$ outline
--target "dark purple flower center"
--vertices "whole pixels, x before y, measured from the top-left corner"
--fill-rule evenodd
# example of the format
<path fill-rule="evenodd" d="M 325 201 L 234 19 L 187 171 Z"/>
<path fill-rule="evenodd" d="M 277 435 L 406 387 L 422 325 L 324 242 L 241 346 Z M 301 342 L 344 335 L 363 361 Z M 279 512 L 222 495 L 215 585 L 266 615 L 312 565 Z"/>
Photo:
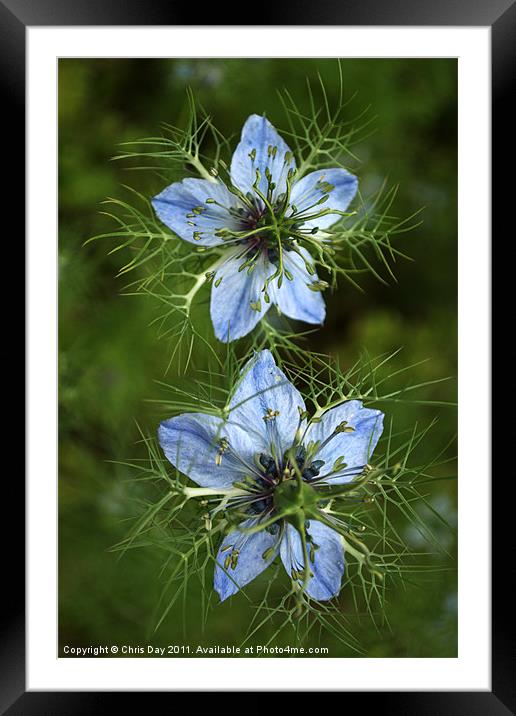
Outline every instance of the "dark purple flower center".
<path fill-rule="evenodd" d="M 259 453 L 257 461 L 262 470 L 262 474 L 254 478 L 255 498 L 250 502 L 247 510 L 249 514 L 257 515 L 273 509 L 274 495 L 275 490 L 279 484 L 287 480 L 295 480 L 296 470 L 300 470 L 303 481 L 309 483 L 317 477 L 325 461 L 320 460 L 307 460 L 306 449 L 302 446 L 298 446 L 294 458 L 290 455 L 285 454 L 281 463 L 277 463 L 273 457 L 264 453 Z"/>

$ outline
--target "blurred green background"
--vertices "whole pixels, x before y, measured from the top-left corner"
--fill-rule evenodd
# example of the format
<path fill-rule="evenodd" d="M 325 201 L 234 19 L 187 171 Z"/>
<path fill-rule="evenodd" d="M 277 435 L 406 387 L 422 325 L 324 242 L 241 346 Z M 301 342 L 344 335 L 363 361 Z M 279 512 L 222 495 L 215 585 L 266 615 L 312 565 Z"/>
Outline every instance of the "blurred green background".
<path fill-rule="evenodd" d="M 307 107 L 306 76 L 316 82 L 321 71 L 330 100 L 338 97 L 338 74 L 335 60 L 218 59 L 74 60 L 59 61 L 59 265 L 60 271 L 59 302 L 60 445 L 59 450 L 59 645 L 120 644 L 184 644 L 197 644 L 238 643 L 244 635 L 250 612 L 244 598 L 215 608 L 205 629 L 200 624 L 197 595 L 171 612 L 156 634 L 153 630 L 162 582 L 162 555 L 150 549 L 129 551 L 121 560 L 108 549 L 126 533 L 134 510 L 130 470 L 110 462 L 147 454 L 139 444 L 135 420 L 153 433 L 161 416 L 146 399 L 160 396 L 155 380 L 163 378 L 169 356 L 168 347 L 149 325 L 156 314 L 152 299 L 119 296 L 124 282 L 114 277 L 125 256 L 107 254 L 112 245 L 99 241 L 82 246 L 87 237 L 115 228 L 100 212 L 105 196 L 121 196 L 123 182 L 152 197 L 164 184 L 152 173 L 131 172 L 120 162 L 110 162 L 119 142 L 159 134 L 161 122 L 181 124 L 185 116 L 185 89 L 189 85 L 223 133 L 236 135 L 249 113 L 265 113 L 279 129 L 286 126 L 276 90 L 287 87 L 303 109 Z M 361 190 L 366 195 L 378 188 L 384 178 L 401 187 L 395 205 L 396 216 L 407 216 L 424 206 L 423 223 L 398 244 L 415 262 L 400 261 L 395 269 L 398 283 L 387 288 L 370 276 L 362 279 L 365 295 L 346 285 L 329 297 L 327 324 L 311 338 L 310 348 L 339 356 L 344 366 L 352 364 L 363 346 L 373 355 L 403 347 L 394 368 L 430 359 L 409 372 L 412 383 L 452 376 L 450 381 L 426 389 L 418 396 L 433 400 L 455 401 L 457 252 L 456 189 L 457 64 L 455 60 L 360 60 L 342 60 L 345 94 L 358 94 L 349 109 L 350 119 L 370 104 L 376 131 L 353 149 L 363 162 L 350 168 L 359 176 Z M 429 521 L 452 558 L 434 557 L 444 569 L 410 578 L 403 589 L 389 595 L 389 626 L 376 631 L 368 619 L 355 620 L 352 627 L 368 656 L 409 657 L 456 656 L 456 586 L 454 533 L 428 513 Z M 420 449 L 421 460 L 434 457 L 457 431 L 454 409 L 396 405 L 397 425 L 425 424 L 437 416 L 440 420 Z M 456 521 L 455 482 L 444 479 L 429 499 L 453 528 Z M 432 551 L 407 521 L 399 525 L 413 549 Z M 320 642 L 330 648 L 329 656 L 351 655 L 339 641 L 323 636 Z M 443 476 L 453 474 L 453 463 L 442 467 Z M 287 634 L 276 643 L 293 643 Z M 444 457 L 455 455 L 451 446 Z"/>

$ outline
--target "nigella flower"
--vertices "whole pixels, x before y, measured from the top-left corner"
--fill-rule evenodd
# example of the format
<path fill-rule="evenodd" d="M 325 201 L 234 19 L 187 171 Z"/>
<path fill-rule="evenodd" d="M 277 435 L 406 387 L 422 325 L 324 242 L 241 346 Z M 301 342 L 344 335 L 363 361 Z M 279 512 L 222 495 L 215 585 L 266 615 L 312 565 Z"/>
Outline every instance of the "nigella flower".
<path fill-rule="evenodd" d="M 225 342 L 235 340 L 250 332 L 274 303 L 285 316 L 312 324 L 321 324 L 325 317 L 325 303 L 320 291 L 328 285 L 319 280 L 314 267 L 312 253 L 320 249 L 326 239 L 323 231 L 339 220 L 356 193 L 358 179 L 342 168 L 323 169 L 299 177 L 294 157 L 288 146 L 265 117 L 251 115 L 244 124 L 240 141 L 233 155 L 229 172 L 230 185 L 218 180 L 188 178 L 170 185 L 153 199 L 152 203 L 159 218 L 182 239 L 198 246 L 222 248 L 220 259 L 208 276 L 213 282 L 210 311 L 216 337 Z"/>
<path fill-rule="evenodd" d="M 225 419 L 201 413 L 184 414 L 165 421 L 159 427 L 159 441 L 168 460 L 201 488 L 185 488 L 185 493 L 220 497 L 212 503 L 212 519 L 222 511 L 232 528 L 221 543 L 216 560 L 214 584 L 222 600 L 234 594 L 269 566 L 278 555 L 294 583 L 315 600 L 328 600 L 338 594 L 344 570 L 344 536 L 348 527 L 327 508 L 328 499 L 350 489 L 347 483 L 362 479 L 369 469 L 368 462 L 383 430 L 383 415 L 380 411 L 364 408 L 359 400 L 351 400 L 329 409 L 309 422 L 302 396 L 276 365 L 270 351 L 264 350 L 257 353 L 245 366 L 230 401 Z"/>

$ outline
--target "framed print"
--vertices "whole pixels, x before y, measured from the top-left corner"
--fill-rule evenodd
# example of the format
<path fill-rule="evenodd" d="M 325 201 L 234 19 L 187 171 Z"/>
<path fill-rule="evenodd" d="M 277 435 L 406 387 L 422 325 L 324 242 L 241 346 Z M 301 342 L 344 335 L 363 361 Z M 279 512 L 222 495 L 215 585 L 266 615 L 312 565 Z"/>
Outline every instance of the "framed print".
<path fill-rule="evenodd" d="M 2 713 L 80 713 L 106 709 L 126 692 L 339 691 L 413 713 L 508 713 L 515 708 L 502 573 L 505 496 L 491 534 L 490 258 L 491 94 L 495 162 L 508 131 L 505 104 L 510 88 L 516 14 L 510 2 L 480 7 L 362 4 L 360 8 L 301 10 L 294 23 L 280 13 L 269 25 L 198 25 L 159 5 L 22 3 L 5 2 L 0 6 L 5 43 L 3 80 L 9 101 L 10 132 L 22 132 L 26 110 L 26 209 L 7 211 L 14 237 L 25 214 L 27 239 L 27 379 L 26 580 L 20 539 L 9 549 L 9 599 L 2 643 Z M 21 173 L 21 138 L 7 143 L 14 174 Z M 19 479 L 10 484 L 22 505 L 24 487 Z"/>

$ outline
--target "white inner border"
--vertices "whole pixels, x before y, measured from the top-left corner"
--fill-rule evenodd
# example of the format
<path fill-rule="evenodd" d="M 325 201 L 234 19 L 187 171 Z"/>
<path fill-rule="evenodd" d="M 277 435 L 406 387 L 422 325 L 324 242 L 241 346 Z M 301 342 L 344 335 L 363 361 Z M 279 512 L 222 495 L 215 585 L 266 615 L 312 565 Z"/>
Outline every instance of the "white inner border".
<path fill-rule="evenodd" d="M 490 131 L 490 28 L 202 27 L 139 27 L 28 28 L 28 349 L 28 449 L 27 512 L 28 517 L 27 690 L 228 690 L 232 689 L 353 690 L 490 690 L 490 405 L 489 401 Z M 265 662 L 238 658 L 185 659 L 181 658 L 57 658 L 56 476 L 57 472 L 56 381 L 57 289 L 56 263 L 57 221 L 56 127 L 57 123 L 57 57 L 133 57 L 136 47 L 140 57 L 232 57 L 266 56 L 281 57 L 442 57 L 459 57 L 459 515 L 459 656 L 455 659 L 349 659 L 331 658 L 269 659 Z"/>

